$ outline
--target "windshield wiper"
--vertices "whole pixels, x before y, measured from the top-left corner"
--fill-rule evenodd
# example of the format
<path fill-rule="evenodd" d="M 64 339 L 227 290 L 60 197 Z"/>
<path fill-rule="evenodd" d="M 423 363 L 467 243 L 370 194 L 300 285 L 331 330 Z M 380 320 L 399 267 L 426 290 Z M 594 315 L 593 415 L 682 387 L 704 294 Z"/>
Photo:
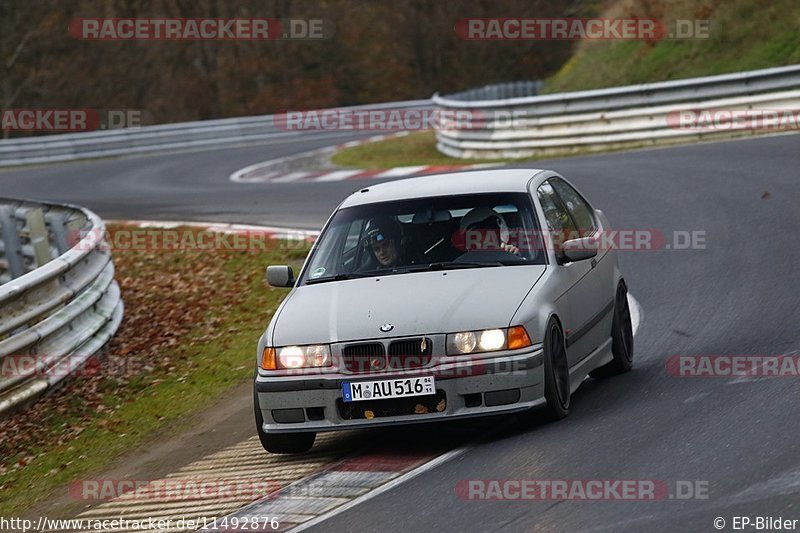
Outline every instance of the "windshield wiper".
<path fill-rule="evenodd" d="M 507 264 L 499 261 L 489 262 L 470 262 L 450 261 L 448 262 L 438 262 L 420 265 L 413 265 L 390 269 L 379 269 L 357 273 L 340 273 L 335 275 L 317 278 L 309 279 L 305 281 L 306 285 L 336 281 L 405 273 L 412 272 L 433 271 L 442 270 L 507 266 Z"/>
<path fill-rule="evenodd" d="M 346 280 L 373 276 L 374 274 L 341 273 L 340 273 L 335 275 L 310 279 L 306 280 L 305 283 L 307 285 L 312 284 Z"/>
<path fill-rule="evenodd" d="M 505 266 L 505 264 L 499 261 L 489 262 L 471 262 L 450 261 L 446 262 L 437 262 L 424 265 L 414 266 L 407 268 L 407 271 L 413 272 L 426 271 L 446 270 L 450 269 L 473 268 L 481 268 L 488 267 Z"/>

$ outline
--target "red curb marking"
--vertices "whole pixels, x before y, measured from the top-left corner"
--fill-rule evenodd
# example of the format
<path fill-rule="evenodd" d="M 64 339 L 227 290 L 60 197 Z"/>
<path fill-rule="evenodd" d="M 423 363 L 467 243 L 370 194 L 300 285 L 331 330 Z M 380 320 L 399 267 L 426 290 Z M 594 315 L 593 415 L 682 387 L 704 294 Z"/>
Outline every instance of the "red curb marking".
<path fill-rule="evenodd" d="M 458 170 L 470 167 L 470 165 L 437 165 L 435 166 L 430 166 L 422 170 L 415 173 L 416 174 L 421 175 Z"/>
<path fill-rule="evenodd" d="M 367 179 L 384 172 L 388 169 L 374 169 L 372 170 L 368 170 L 352 176 L 346 179 L 351 180 L 356 180 Z"/>
<path fill-rule="evenodd" d="M 429 454 L 425 454 L 401 456 L 391 456 L 376 454 L 369 454 L 367 455 L 345 460 L 339 464 L 334 466 L 331 470 L 336 471 L 358 471 L 362 472 L 379 471 L 399 472 L 431 460 L 434 456 Z"/>

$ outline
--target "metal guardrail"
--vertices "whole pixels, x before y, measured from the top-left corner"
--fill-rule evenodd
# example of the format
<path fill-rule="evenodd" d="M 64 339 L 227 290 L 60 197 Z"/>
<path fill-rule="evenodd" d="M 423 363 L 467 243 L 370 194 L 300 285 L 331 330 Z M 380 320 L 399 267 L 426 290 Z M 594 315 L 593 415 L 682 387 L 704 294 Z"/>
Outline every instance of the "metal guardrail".
<path fill-rule="evenodd" d="M 182 150 L 211 149 L 258 144 L 293 136 L 303 135 L 307 138 L 335 138 L 352 135 L 352 131 L 325 132 L 291 131 L 283 130 L 275 125 L 277 115 L 255 116 L 147 126 L 132 128 L 51 135 L 0 141 L 0 167 L 57 162 L 104 157 L 111 157 Z M 341 109 L 359 110 L 399 109 L 421 107 L 430 107 L 430 99 L 355 106 Z"/>
<path fill-rule="evenodd" d="M 103 240 L 105 228 L 101 219 L 89 210 L 68 205 L 46 204 L 0 198 L 0 369 L 0 415 L 39 396 L 84 365 L 88 359 L 99 351 L 117 330 L 123 316 L 123 306 L 118 285 L 114 279 L 114 268 L 109 251 Z"/>
<path fill-rule="evenodd" d="M 453 127 L 437 131 L 437 147 L 440 152 L 457 158 L 515 158 L 684 142 L 713 135 L 758 133 L 753 130 L 727 130 L 723 128 L 681 128 L 669 122 L 676 112 L 682 110 L 798 109 L 800 105 L 800 65 L 788 66 L 723 75 L 585 91 L 524 97 L 465 101 L 461 99 L 435 94 L 431 100 L 439 109 L 464 112 L 465 120 Z"/>
<path fill-rule="evenodd" d="M 447 95 L 447 99 L 462 102 L 505 99 L 536 96 L 543 85 L 542 81 L 514 81 L 516 82 L 499 83 L 471 89 Z"/>

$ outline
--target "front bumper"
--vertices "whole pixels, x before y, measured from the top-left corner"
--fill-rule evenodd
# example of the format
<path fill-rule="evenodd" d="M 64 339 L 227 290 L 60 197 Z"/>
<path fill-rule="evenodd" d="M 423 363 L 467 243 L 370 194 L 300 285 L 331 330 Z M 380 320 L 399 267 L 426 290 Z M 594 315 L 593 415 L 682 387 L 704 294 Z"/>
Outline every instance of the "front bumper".
<path fill-rule="evenodd" d="M 259 371 L 255 380 L 258 403 L 264 421 L 262 429 L 267 433 L 284 433 L 310 431 L 320 432 L 346 429 L 428 422 L 438 420 L 464 418 L 521 411 L 544 404 L 544 377 L 543 354 L 541 344 L 531 348 L 488 358 L 474 359 L 467 362 L 447 363 L 413 371 L 358 374 L 319 374 L 311 376 L 269 376 Z M 363 402 L 342 404 L 342 383 L 425 375 L 434 375 L 438 398 L 444 397 L 445 403 L 441 412 L 433 409 L 423 415 L 414 413 L 366 418 L 363 414 L 343 416 L 342 405 L 352 406 Z M 376 402 L 394 402 L 399 400 L 376 400 Z"/>

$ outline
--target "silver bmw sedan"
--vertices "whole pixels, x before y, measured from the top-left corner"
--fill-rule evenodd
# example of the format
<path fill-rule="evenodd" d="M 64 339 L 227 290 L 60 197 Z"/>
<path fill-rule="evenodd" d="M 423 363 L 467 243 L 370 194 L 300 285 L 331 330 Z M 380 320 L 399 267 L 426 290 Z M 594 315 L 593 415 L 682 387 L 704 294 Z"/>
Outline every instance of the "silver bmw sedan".
<path fill-rule="evenodd" d="M 603 244 L 610 229 L 605 214 L 594 208 L 566 179 L 551 170 L 497 169 L 427 176 L 372 185 L 347 197 L 330 217 L 296 277 L 289 266 L 268 266 L 267 279 L 272 286 L 292 288 L 258 342 L 254 398 L 256 428 L 265 450 L 275 453 L 299 453 L 311 449 L 317 432 L 511 413 L 559 420 L 569 413 L 571 395 L 587 375 L 602 377 L 626 372 L 632 368 L 633 336 L 627 290 L 613 247 Z"/>

